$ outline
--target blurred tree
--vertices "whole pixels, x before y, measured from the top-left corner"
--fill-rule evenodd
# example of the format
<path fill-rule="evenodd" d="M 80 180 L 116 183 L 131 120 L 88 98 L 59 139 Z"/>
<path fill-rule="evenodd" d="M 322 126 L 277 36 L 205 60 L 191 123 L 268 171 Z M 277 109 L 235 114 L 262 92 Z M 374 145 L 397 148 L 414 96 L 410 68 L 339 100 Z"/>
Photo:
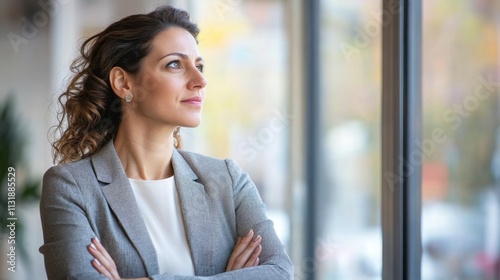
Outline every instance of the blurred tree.
<path fill-rule="evenodd" d="M 0 104 L 0 209 L 1 207 L 0 216 L 2 223 L 0 230 L 0 235 L 8 234 L 9 229 L 6 225 L 8 216 L 8 187 L 7 180 L 9 167 L 15 168 L 16 172 L 15 176 L 16 190 L 15 204 L 16 208 L 16 217 L 19 212 L 19 207 L 24 203 L 29 202 L 38 201 L 40 197 L 39 189 L 40 183 L 40 179 L 34 179 L 21 178 L 19 172 L 24 166 L 24 157 L 23 153 L 26 145 L 26 138 L 22 130 L 22 124 L 19 117 L 16 117 L 14 110 L 15 106 L 14 101 L 13 94 L 9 94 L 3 104 Z M 22 241 L 23 237 L 23 228 L 22 219 L 16 220 L 16 249 L 19 249 L 20 257 L 28 261 L 28 255 Z"/>

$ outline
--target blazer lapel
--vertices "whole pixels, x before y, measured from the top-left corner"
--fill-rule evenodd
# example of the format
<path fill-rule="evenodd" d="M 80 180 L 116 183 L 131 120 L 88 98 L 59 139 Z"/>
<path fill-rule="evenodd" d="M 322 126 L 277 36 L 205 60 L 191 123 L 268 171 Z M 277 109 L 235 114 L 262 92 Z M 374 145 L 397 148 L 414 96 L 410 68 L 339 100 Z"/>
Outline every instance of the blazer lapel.
<path fill-rule="evenodd" d="M 119 222 L 128 236 L 131 242 L 135 247 L 142 259 L 148 275 L 154 275 L 159 273 L 159 268 L 155 249 L 149 234 L 145 234 L 146 226 L 142 218 L 128 179 L 124 171 L 113 144 L 113 140 L 110 140 L 101 150 L 101 151 L 93 156 L 91 160 L 93 165 L 94 171 L 99 181 L 106 184 L 102 188 L 103 193 L 110 207 L 115 214 Z"/>
<path fill-rule="evenodd" d="M 209 207 L 206 198 L 206 194 L 204 186 L 197 182 L 198 178 L 187 162 L 177 150 L 174 150 L 172 160 L 176 183 L 188 244 L 189 244 L 195 270 L 195 274 L 200 276 L 213 274 L 213 267 L 212 263 L 213 259 L 213 237 L 211 236 L 210 225 Z"/>

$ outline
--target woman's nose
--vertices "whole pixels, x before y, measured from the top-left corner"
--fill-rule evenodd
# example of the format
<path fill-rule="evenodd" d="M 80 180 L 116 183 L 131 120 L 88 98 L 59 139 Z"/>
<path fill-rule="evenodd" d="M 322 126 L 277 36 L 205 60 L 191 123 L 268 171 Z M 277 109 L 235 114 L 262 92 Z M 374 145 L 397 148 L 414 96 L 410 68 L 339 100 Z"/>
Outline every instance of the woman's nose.
<path fill-rule="evenodd" d="M 204 76 L 202 72 L 198 70 L 198 68 L 194 68 L 197 70 L 193 70 L 194 73 L 193 73 L 188 86 L 193 89 L 197 88 L 201 89 L 205 87 L 206 86 L 208 82 L 206 78 Z"/>

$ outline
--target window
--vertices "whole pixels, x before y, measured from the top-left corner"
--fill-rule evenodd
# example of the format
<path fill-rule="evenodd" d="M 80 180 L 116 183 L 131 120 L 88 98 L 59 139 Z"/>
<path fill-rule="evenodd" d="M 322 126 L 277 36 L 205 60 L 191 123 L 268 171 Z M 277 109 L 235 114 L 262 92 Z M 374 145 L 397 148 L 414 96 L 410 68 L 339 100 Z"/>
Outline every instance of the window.
<path fill-rule="evenodd" d="M 319 2 L 321 7 L 320 28 L 320 95 L 322 125 L 320 131 L 321 144 L 318 148 L 322 153 L 323 170 L 317 192 L 318 200 L 318 235 L 316 253 L 318 260 L 317 279 L 381 279 L 382 257 L 380 176 L 381 148 L 381 46 L 382 32 L 381 13 L 382 5 L 381 1 L 354 1 L 324 0 Z"/>
<path fill-rule="evenodd" d="M 499 279 L 500 221 L 500 132 L 499 128 L 500 122 L 498 93 L 500 78 L 500 6 L 497 1 L 473 1 L 455 0 L 437 1 L 425 0 L 423 4 L 423 114 L 424 134 L 422 149 L 424 154 L 422 192 L 422 240 L 423 244 L 422 279 Z"/>

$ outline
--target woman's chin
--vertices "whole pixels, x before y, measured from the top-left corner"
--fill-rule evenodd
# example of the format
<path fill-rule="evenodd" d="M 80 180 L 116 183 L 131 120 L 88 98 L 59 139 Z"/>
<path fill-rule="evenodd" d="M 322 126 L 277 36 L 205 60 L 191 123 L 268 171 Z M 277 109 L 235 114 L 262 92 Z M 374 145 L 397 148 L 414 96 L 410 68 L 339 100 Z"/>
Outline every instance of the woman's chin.
<path fill-rule="evenodd" d="M 189 121 L 180 125 L 179 126 L 187 128 L 194 128 L 198 127 L 201 123 L 201 119 L 199 120 L 195 120 Z"/>

